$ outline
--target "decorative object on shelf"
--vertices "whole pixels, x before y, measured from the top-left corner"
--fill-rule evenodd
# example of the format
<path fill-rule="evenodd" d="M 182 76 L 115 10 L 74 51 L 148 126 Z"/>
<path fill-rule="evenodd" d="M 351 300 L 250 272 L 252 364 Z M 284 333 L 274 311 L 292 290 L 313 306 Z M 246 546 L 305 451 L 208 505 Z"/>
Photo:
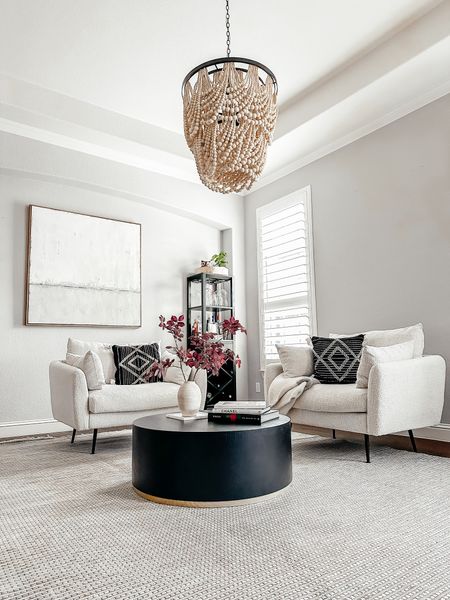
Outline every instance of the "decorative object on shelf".
<path fill-rule="evenodd" d="M 228 263 L 227 252 L 221 251 L 212 256 L 210 260 L 206 261 L 202 260 L 201 262 L 201 266 L 197 269 L 197 273 L 208 273 L 215 274 L 228 275 L 228 270 L 227 265 Z M 213 305 L 213 302 L 209 303 Z"/>
<path fill-rule="evenodd" d="M 226 57 L 210 60 L 197 66 L 186 75 L 182 87 L 185 137 L 189 148 L 194 155 L 201 182 L 211 190 L 223 193 L 238 192 L 245 188 L 249 190 L 262 171 L 265 163 L 267 148 L 271 141 L 277 115 L 277 97 L 278 87 L 276 78 L 272 71 L 264 65 L 252 59 L 231 56 L 231 49 L 229 1 L 226 0 Z M 192 85 L 190 80 L 196 75 L 198 80 Z"/>
<path fill-rule="evenodd" d="M 199 331 L 199 324 L 198 319 L 195 319 L 193 324 L 192 331 L 193 335 L 198 335 Z"/>
<path fill-rule="evenodd" d="M 228 275 L 228 270 L 227 265 L 228 263 L 227 252 L 223 251 L 218 252 L 220 253 L 215 254 L 211 257 L 211 261 L 213 268 L 213 273 L 217 274 L 221 274 Z"/>
<path fill-rule="evenodd" d="M 201 263 L 201 265 L 197 270 L 198 273 L 212 273 L 213 268 L 211 264 L 211 261 L 207 260 L 202 260 Z"/>
<path fill-rule="evenodd" d="M 26 309 L 25 321 L 27 325 L 99 326 L 107 327 L 141 327 L 141 224 L 132 223 L 67 211 L 30 205 L 29 212 L 28 263 Z"/>
<path fill-rule="evenodd" d="M 159 327 L 169 332 L 174 340 L 174 346 L 167 346 L 167 349 L 173 351 L 179 361 L 182 374 L 185 379 L 178 392 L 178 405 L 183 416 L 194 416 L 199 412 L 201 403 L 201 392 L 195 381 L 197 374 L 200 370 L 205 370 L 209 373 L 217 375 L 223 365 L 227 362 L 231 362 L 239 367 L 241 363 L 239 356 L 235 354 L 233 350 L 225 347 L 224 342 L 212 333 L 202 332 L 197 335 L 191 335 L 188 339 L 189 347 L 184 349 L 183 345 L 185 321 L 184 315 L 177 316 L 173 315 L 167 320 L 161 314 Z M 166 360 L 153 363 L 145 376 L 151 379 L 159 375 L 163 376 L 168 367 L 173 364 L 173 360 Z M 238 332 L 246 333 L 246 329 L 232 316 L 222 323 L 222 329 L 230 335 L 234 335 Z M 183 369 L 183 364 L 191 368 L 187 379 Z"/>

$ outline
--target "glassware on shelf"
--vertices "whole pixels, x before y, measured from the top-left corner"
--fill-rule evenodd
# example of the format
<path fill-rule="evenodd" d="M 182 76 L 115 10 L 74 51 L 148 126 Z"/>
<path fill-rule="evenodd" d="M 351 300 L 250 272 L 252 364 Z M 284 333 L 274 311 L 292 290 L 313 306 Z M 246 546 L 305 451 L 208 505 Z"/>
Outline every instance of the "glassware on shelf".
<path fill-rule="evenodd" d="M 217 293 L 217 297 L 218 297 L 217 301 L 217 305 L 220 306 L 227 306 L 227 295 L 226 291 L 223 286 L 220 286 L 220 287 Z"/>
<path fill-rule="evenodd" d="M 191 307 L 196 306 L 200 306 L 202 302 L 201 297 L 201 282 L 193 281 L 190 283 L 189 290 L 189 296 L 190 294 L 189 302 L 189 306 Z"/>
<path fill-rule="evenodd" d="M 216 322 L 210 321 L 209 326 L 209 330 L 207 330 L 211 333 L 216 334 L 218 333 L 218 327 Z"/>

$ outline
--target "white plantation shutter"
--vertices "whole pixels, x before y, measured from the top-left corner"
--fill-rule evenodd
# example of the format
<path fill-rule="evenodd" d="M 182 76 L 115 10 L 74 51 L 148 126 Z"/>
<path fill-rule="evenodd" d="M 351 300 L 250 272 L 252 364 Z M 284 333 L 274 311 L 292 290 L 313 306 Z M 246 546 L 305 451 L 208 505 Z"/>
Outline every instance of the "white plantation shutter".
<path fill-rule="evenodd" d="M 316 333 L 311 214 L 309 187 L 257 209 L 258 241 L 258 257 L 260 324 L 261 367 L 268 361 L 277 360 L 278 356 L 275 344 L 300 345 L 305 344 L 308 336 Z"/>

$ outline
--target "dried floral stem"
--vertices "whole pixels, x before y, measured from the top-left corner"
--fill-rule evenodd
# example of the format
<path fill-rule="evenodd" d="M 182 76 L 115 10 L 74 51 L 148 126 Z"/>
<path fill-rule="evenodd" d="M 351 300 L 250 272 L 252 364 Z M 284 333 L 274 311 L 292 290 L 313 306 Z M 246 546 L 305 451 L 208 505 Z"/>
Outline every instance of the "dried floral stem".
<path fill-rule="evenodd" d="M 173 315 L 168 321 L 161 314 L 159 326 L 164 330 L 166 330 L 173 336 L 175 346 L 169 346 L 166 348 L 174 350 L 179 361 L 183 376 L 184 381 L 194 381 L 198 372 L 203 369 L 215 375 L 217 375 L 225 362 L 232 361 L 239 367 L 241 362 L 239 356 L 235 355 L 234 351 L 229 348 L 224 347 L 224 339 L 222 335 L 218 340 L 212 332 L 206 332 L 190 336 L 189 341 L 189 348 L 185 349 L 180 343 L 184 338 L 183 329 L 185 325 L 183 314 L 178 317 Z M 230 317 L 231 318 L 222 322 L 223 331 L 232 336 L 239 332 L 247 333 L 245 329 L 237 319 Z M 191 371 L 187 379 L 183 369 L 183 365 L 190 367 Z"/>

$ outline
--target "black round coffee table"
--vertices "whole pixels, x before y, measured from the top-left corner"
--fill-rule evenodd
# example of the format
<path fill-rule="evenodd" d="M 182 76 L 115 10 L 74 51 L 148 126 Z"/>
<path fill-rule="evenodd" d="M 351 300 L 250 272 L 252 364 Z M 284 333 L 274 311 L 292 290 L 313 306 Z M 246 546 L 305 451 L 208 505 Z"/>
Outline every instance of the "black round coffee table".
<path fill-rule="evenodd" d="M 202 420 L 184 422 L 168 418 L 164 414 L 139 418 L 133 425 L 132 464 L 132 483 L 137 493 L 146 499 L 165 504 L 199 507 L 222 506 L 251 503 L 263 500 L 276 494 L 289 485 L 292 479 L 291 425 L 289 417 L 283 416 L 258 426 L 238 425 L 221 425 Z"/>

